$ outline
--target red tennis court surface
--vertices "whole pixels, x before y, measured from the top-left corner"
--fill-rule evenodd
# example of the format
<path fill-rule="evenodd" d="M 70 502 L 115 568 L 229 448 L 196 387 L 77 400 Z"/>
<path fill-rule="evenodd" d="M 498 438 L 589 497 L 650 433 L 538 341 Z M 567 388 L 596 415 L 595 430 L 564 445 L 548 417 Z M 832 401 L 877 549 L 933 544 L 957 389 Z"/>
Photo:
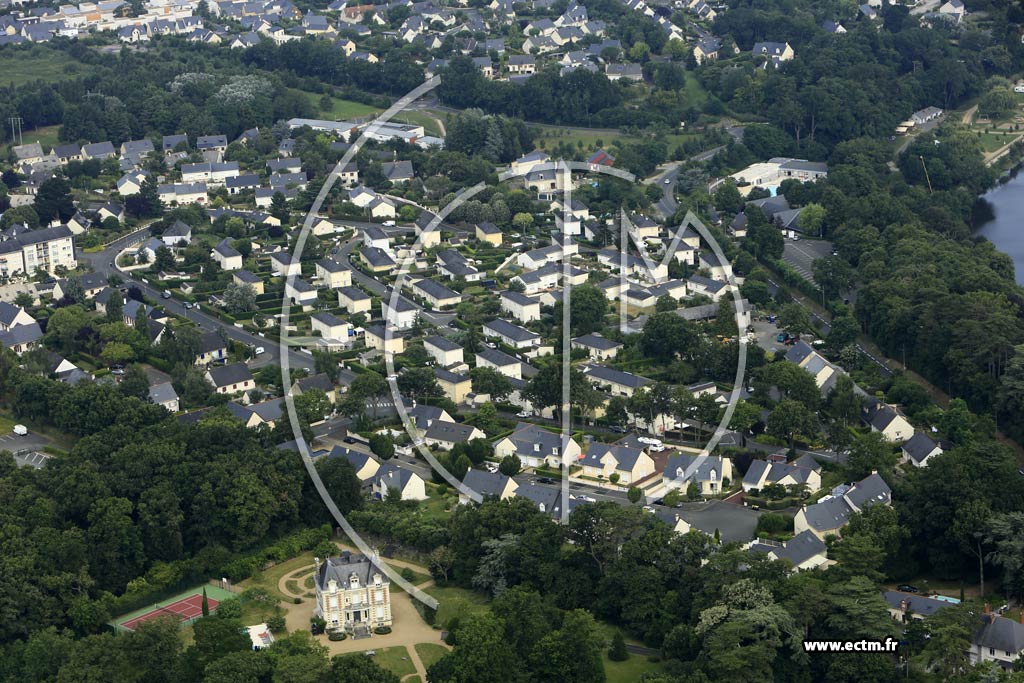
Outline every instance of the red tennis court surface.
<path fill-rule="evenodd" d="M 177 617 L 180 621 L 185 621 L 199 617 L 202 613 L 202 595 L 193 595 L 162 607 L 158 607 L 141 615 L 121 624 L 121 627 L 130 630 L 134 630 L 138 624 L 164 616 L 172 615 Z M 212 598 L 207 598 L 208 606 L 212 614 L 219 602 Z"/>

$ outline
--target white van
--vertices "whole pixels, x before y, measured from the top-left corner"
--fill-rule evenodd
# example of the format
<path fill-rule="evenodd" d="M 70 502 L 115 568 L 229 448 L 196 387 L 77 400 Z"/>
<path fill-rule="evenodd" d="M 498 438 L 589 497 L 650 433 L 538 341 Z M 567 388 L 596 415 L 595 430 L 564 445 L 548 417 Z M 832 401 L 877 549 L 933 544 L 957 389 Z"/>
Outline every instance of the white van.
<path fill-rule="evenodd" d="M 254 355 L 258 356 L 264 353 L 265 353 L 265 348 L 261 346 L 257 346 L 254 350 Z"/>
<path fill-rule="evenodd" d="M 20 436 L 24 436 L 28 434 L 28 430 L 26 426 L 20 424 L 16 424 L 12 429 L 13 433 Z"/>

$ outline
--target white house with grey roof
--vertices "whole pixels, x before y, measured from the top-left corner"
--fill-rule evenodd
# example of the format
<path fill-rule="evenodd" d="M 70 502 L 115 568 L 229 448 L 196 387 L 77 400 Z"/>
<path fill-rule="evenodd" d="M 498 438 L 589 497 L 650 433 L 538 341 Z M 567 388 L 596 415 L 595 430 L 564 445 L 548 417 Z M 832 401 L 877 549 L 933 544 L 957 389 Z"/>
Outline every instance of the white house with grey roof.
<path fill-rule="evenodd" d="M 178 412 L 180 408 L 179 398 L 170 382 L 163 382 L 151 385 L 148 394 L 149 401 L 155 405 L 159 405 L 172 413 Z"/>
<path fill-rule="evenodd" d="M 827 547 L 821 539 L 809 531 L 804 531 L 784 542 L 780 542 L 758 538 L 747 547 L 750 552 L 763 553 L 773 559 L 789 562 L 792 571 L 810 570 L 822 566 L 828 562 Z"/>
<path fill-rule="evenodd" d="M 518 457 L 523 467 L 538 467 L 545 464 L 550 467 L 556 468 L 563 464 L 562 443 L 562 436 L 531 423 L 519 422 L 512 433 L 494 442 L 494 454 L 498 461 L 512 454 Z M 565 446 L 565 463 L 576 464 L 581 454 L 581 448 L 575 440 L 569 439 Z"/>
<path fill-rule="evenodd" d="M 874 400 L 869 400 L 862 410 L 862 420 L 870 427 L 872 432 L 881 433 L 887 441 L 894 443 L 905 441 L 911 438 L 914 433 L 913 427 L 908 420 L 896 406 L 890 405 Z"/>
<path fill-rule="evenodd" d="M 500 293 L 500 300 L 501 312 L 507 314 L 520 322 L 527 323 L 541 319 L 541 306 L 539 301 L 514 290 L 507 290 Z"/>
<path fill-rule="evenodd" d="M 437 309 L 446 308 L 458 305 L 462 300 L 462 295 L 435 281 L 428 278 L 423 278 L 413 282 L 410 288 L 413 294 L 423 299 L 429 303 L 432 308 Z"/>
<path fill-rule="evenodd" d="M 243 259 L 242 254 L 231 246 L 231 240 L 226 238 L 215 246 L 211 252 L 211 256 L 220 266 L 222 270 L 228 271 L 241 269 L 243 265 Z"/>
<path fill-rule="evenodd" d="M 517 349 L 528 349 L 539 345 L 541 340 L 540 335 L 524 328 L 499 318 L 483 324 L 482 329 L 484 338 L 497 338 L 505 344 Z"/>
<path fill-rule="evenodd" d="M 679 489 L 685 492 L 691 483 L 696 483 L 701 495 L 715 496 L 726 489 L 726 480 L 733 480 L 733 466 L 730 458 L 719 456 L 708 456 L 680 453 L 669 457 L 661 477 L 663 485 L 666 489 Z"/>
<path fill-rule="evenodd" d="M 466 443 L 473 440 L 486 438 L 486 434 L 478 428 L 471 425 L 444 420 L 434 420 L 424 433 L 424 440 L 427 445 L 450 450 L 458 443 Z"/>
<path fill-rule="evenodd" d="M 327 258 L 319 260 L 315 266 L 315 275 L 316 279 L 330 289 L 337 289 L 343 287 L 347 287 L 352 285 L 352 276 L 351 271 L 347 266 L 336 260 Z"/>
<path fill-rule="evenodd" d="M 840 531 L 847 523 L 850 516 L 872 505 L 891 505 L 891 489 L 876 472 L 849 487 L 841 486 L 834 489 L 830 496 L 820 500 L 815 504 L 803 507 L 794 518 L 794 533 L 809 530 L 823 540 L 828 535 L 839 535 Z"/>
<path fill-rule="evenodd" d="M 513 479 L 501 473 L 470 469 L 463 479 L 464 486 L 480 495 L 484 499 L 493 498 L 504 500 L 514 495 L 518 487 L 518 483 Z M 472 499 L 460 491 L 460 504 L 468 504 Z"/>
<path fill-rule="evenodd" d="M 760 460 L 752 461 L 742 481 L 743 490 L 747 492 L 754 490 L 758 491 L 771 484 L 790 487 L 805 486 L 808 493 L 814 493 L 821 488 L 821 467 L 811 456 L 804 456 L 791 463 Z"/>
<path fill-rule="evenodd" d="M 601 362 L 614 359 L 618 351 L 623 345 L 619 342 L 607 338 L 597 333 L 593 333 L 571 339 L 571 348 L 585 350 L 591 360 Z"/>
<path fill-rule="evenodd" d="M 386 463 L 381 466 L 371 480 L 371 486 L 373 494 L 382 500 L 386 500 L 389 496 L 397 494 L 400 500 L 409 500 L 418 501 L 427 499 L 424 479 L 414 472 L 394 464 Z"/>
<path fill-rule="evenodd" d="M 515 379 L 522 379 L 522 367 L 523 363 L 518 359 L 496 349 L 488 348 L 484 348 L 476 354 L 476 367 L 489 367 L 494 369 L 502 374 Z"/>
<path fill-rule="evenodd" d="M 419 317 L 420 308 L 402 296 L 393 296 L 389 291 L 381 298 L 381 317 L 391 325 L 399 329 L 408 329 L 414 327 Z"/>
<path fill-rule="evenodd" d="M 627 397 L 631 397 L 636 390 L 651 383 L 651 380 L 635 374 L 596 364 L 583 366 L 583 373 L 593 384 L 599 388 L 606 390 L 613 395 Z"/>
<path fill-rule="evenodd" d="M 372 303 L 372 298 L 360 289 L 352 286 L 343 286 L 338 289 L 338 304 L 345 309 L 351 315 L 358 313 L 365 313 L 370 311 Z"/>
<path fill-rule="evenodd" d="M 944 452 L 943 446 L 923 432 L 918 432 L 901 447 L 901 461 L 905 464 L 911 464 L 915 467 L 926 467 L 931 458 L 940 455 Z"/>
<path fill-rule="evenodd" d="M 426 338 L 424 341 L 424 348 L 440 367 L 447 367 L 464 362 L 464 358 L 463 347 L 448 338 L 439 335 L 435 335 Z"/>

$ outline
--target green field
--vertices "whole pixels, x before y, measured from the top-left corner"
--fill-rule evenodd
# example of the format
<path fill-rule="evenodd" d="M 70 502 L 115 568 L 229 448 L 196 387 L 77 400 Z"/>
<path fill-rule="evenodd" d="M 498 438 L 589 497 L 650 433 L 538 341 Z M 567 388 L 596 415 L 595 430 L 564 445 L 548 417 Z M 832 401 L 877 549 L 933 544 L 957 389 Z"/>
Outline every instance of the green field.
<path fill-rule="evenodd" d="M 293 93 L 306 98 L 317 111 L 319 116 L 340 121 L 371 116 L 378 114 L 383 110 L 372 106 L 331 96 L 332 107 L 328 112 L 320 109 L 321 94 L 297 90 L 292 90 Z"/>
<path fill-rule="evenodd" d="M 290 601 L 290 597 L 280 592 L 278 588 L 278 582 L 283 577 L 313 564 L 313 554 L 309 552 L 273 566 L 266 570 L 255 575 L 239 584 L 240 589 L 257 586 L 266 590 L 273 596 Z"/>
<path fill-rule="evenodd" d="M 4 51 L 0 56 L 0 84 L 7 86 L 18 86 L 38 80 L 53 82 L 74 78 L 87 72 L 91 67 L 79 63 L 62 53 L 46 48 L 38 48 L 26 51 Z"/>
<path fill-rule="evenodd" d="M 454 617 L 463 618 L 475 614 L 480 614 L 487 611 L 486 598 L 478 593 L 463 588 L 434 586 L 426 589 L 427 593 L 438 600 L 439 604 L 436 616 L 436 623 L 442 627 Z"/>
<path fill-rule="evenodd" d="M 405 646 L 396 646 L 380 649 L 376 649 L 372 659 L 380 666 L 390 671 L 400 678 L 411 674 L 415 674 L 416 670 L 414 665 Z"/>
<path fill-rule="evenodd" d="M 654 673 L 660 672 L 663 668 L 663 664 L 650 662 L 647 658 L 637 655 L 632 655 L 624 662 L 613 662 L 605 655 L 603 660 L 607 683 L 636 683 L 642 675 L 649 672 Z"/>
<path fill-rule="evenodd" d="M 414 646 L 416 651 L 422 662 L 425 668 L 429 668 L 433 664 L 444 656 L 450 651 L 440 645 L 432 643 L 419 643 Z"/>

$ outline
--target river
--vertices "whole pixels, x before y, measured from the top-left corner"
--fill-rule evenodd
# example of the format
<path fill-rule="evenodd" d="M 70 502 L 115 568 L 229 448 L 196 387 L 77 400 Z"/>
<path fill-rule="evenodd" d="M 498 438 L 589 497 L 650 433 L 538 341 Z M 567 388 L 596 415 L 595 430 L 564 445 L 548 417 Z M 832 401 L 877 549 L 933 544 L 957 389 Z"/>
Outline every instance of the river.
<path fill-rule="evenodd" d="M 974 210 L 974 224 L 979 226 L 975 234 L 986 237 L 1001 251 L 1009 255 L 1014 263 L 1017 284 L 1024 284 L 1024 174 L 1014 172 L 1008 181 L 995 187 L 980 198 Z"/>

